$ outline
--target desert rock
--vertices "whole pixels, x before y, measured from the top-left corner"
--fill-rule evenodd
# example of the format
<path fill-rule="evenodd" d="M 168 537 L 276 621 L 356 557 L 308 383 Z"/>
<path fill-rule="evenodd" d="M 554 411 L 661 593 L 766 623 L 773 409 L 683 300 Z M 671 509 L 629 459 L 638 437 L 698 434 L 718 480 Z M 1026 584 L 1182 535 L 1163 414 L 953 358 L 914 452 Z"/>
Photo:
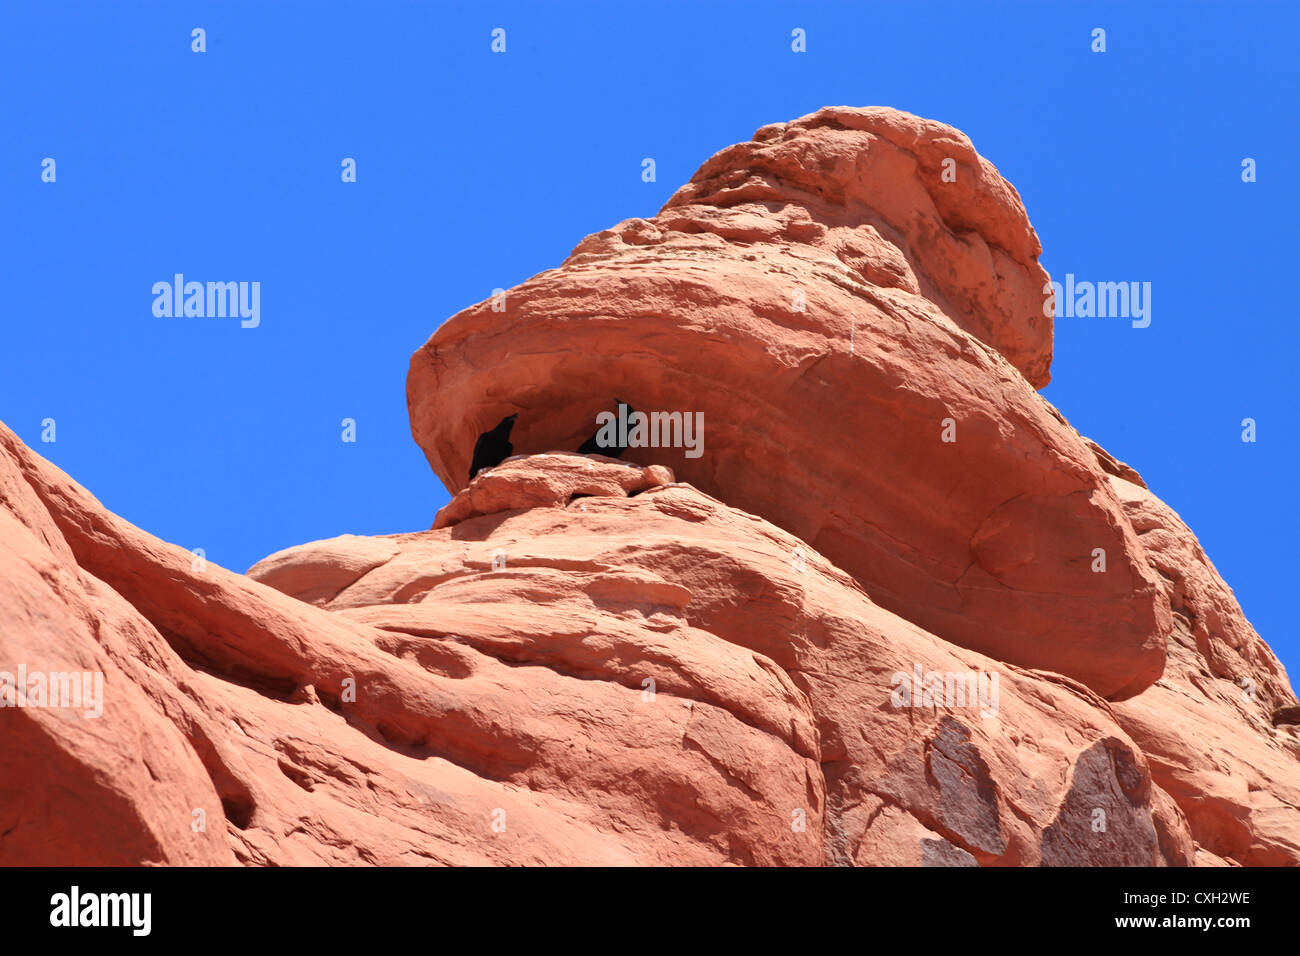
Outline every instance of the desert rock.
<path fill-rule="evenodd" d="M 1300 864 L 1300 707 L 1284 671 L 1188 528 L 1129 465 L 1078 433 L 1037 391 L 1049 378 L 1052 342 L 1039 244 L 1016 192 L 956 129 L 891 110 L 827 108 L 717 153 L 651 220 L 633 219 L 584 239 L 562 265 L 447 320 L 412 357 L 407 384 L 412 433 L 453 497 L 422 529 L 380 537 L 344 536 L 285 549 L 236 574 L 134 527 L 0 427 L 0 864 L 308 865 L 606 865 L 1211 866 Z M 701 416 L 703 441 L 578 453 L 615 401 L 641 412 Z M 507 438 L 478 439 L 515 415 Z"/>

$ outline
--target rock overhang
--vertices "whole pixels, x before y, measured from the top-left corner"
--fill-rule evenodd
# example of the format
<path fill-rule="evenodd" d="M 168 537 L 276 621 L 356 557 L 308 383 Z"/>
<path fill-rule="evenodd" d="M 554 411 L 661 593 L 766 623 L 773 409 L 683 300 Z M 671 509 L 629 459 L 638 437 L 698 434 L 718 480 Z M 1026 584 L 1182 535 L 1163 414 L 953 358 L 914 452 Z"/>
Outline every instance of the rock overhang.
<path fill-rule="evenodd" d="M 646 411 L 698 413 L 703 420 L 703 454 L 694 459 L 677 447 L 628 448 L 623 457 L 642 465 L 661 464 L 708 495 L 771 521 L 803 539 L 858 579 L 879 603 L 948 640 L 1013 662 L 1064 673 L 1108 696 L 1127 697 L 1158 679 L 1170 624 L 1152 572 L 1092 450 L 1035 390 L 1048 380 L 1052 320 L 1042 312 L 1047 275 L 1036 262 L 1040 246 L 1014 188 L 951 127 L 890 110 L 830 108 L 792 122 L 762 128 L 754 140 L 718 152 L 651 220 L 632 219 L 581 241 L 565 263 L 448 319 L 412 358 L 407 387 L 413 436 L 452 493 L 464 487 L 477 436 L 512 414 L 514 454 L 577 449 L 616 399 Z M 1098 551 L 1105 554 L 1106 573 L 1089 571 Z"/>

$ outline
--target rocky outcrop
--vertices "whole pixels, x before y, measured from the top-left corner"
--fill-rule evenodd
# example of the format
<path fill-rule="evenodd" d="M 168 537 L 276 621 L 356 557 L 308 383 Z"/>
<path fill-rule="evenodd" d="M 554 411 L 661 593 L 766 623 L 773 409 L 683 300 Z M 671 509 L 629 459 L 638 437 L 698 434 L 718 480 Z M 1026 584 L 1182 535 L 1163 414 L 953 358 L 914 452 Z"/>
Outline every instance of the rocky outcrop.
<path fill-rule="evenodd" d="M 17 548 L 6 555 L 7 597 L 36 609 L 62 581 L 98 627 L 69 634 L 59 668 L 73 660 L 107 670 L 104 722 L 64 720 L 104 731 L 93 747 L 25 720 L 61 712 L 26 708 L 6 714 L 6 739 L 36 762 L 62 758 L 37 785 L 6 746 L 6 780 L 23 780 L 26 806 L 48 806 L 61 793 L 89 793 L 106 764 L 116 785 L 153 776 L 176 785 L 125 789 L 111 827 L 64 806 L 51 842 L 49 814 L 15 814 L 3 844 L 6 862 L 36 862 L 52 843 L 72 861 L 302 863 L 900 863 L 905 864 L 1186 863 L 1193 850 L 1182 815 L 1152 782 L 1147 762 L 1101 698 L 1063 677 L 1014 668 L 949 645 L 874 604 L 853 579 L 784 531 L 639 466 L 564 455 L 515 459 L 478 480 L 496 485 L 492 506 L 435 530 L 380 539 L 344 538 L 280 552 L 242 576 L 208 565 L 127 525 L 5 434 L 6 484 L 27 487 L 24 518 L 8 514 Z M 939 674 L 939 701 L 893 706 L 899 680 Z M 536 504 L 539 483 L 565 489 L 576 473 L 590 473 L 582 495 Z M 19 629 L 32 643 L 5 641 L 5 657 L 38 660 L 40 631 Z M 942 680 L 973 680 L 970 699 L 948 707 Z M 306 581 L 302 602 L 259 583 L 258 578 L 289 588 Z M 192 832 L 195 809 L 213 822 L 206 832 Z M 342 585 L 328 597 L 313 581 Z M 1093 832 L 1098 810 L 1109 827 Z"/>
<path fill-rule="evenodd" d="M 1148 756 L 1155 779 L 1182 807 L 1195 840 L 1209 852 L 1250 865 L 1280 865 L 1300 862 L 1300 830 L 1296 826 L 1300 797 L 1300 742 L 1292 729 L 1274 725 L 1276 713 L 1295 707 L 1295 696 L 1279 662 L 1249 624 L 1234 597 L 1189 530 L 1176 514 L 1146 489 L 1119 476 L 1111 479 L 1169 601 L 1175 622 L 1163 678 L 1139 696 L 1115 706 L 1117 718 Z"/>
<path fill-rule="evenodd" d="M 954 129 L 888 110 L 826 109 L 718 153 L 652 220 L 632 220 L 583 241 L 564 265 L 447 321 L 413 358 L 408 383 L 413 433 L 453 495 L 427 530 L 375 538 L 348 535 L 285 550 L 236 575 L 134 528 L 0 427 L 0 704 L 7 674 L 45 675 L 45 695 L 0 708 L 0 863 L 231 864 L 1271 865 L 1300 863 L 1300 710 L 1285 674 L 1187 528 L 1132 469 L 1077 433 L 1034 389 L 1047 381 L 1051 344 L 1037 242 L 1016 194 Z M 580 455 L 601 413 L 624 401 L 634 409 L 703 413 L 702 449 L 622 447 Z M 77 703 L 54 699 L 50 674 L 100 674 L 102 691 Z"/>
<path fill-rule="evenodd" d="M 878 603 L 950 642 L 1011 662 L 1066 674 L 1113 700 L 1136 694 L 1160 676 L 1171 622 L 1153 573 L 1093 452 L 1033 387 L 1046 382 L 1052 320 L 1043 315 L 1046 275 L 1036 261 L 1040 246 L 1015 192 L 956 130 L 893 111 L 832 109 L 760 130 L 755 141 L 721 151 L 651 220 L 631 220 L 582 241 L 564 265 L 450 318 L 413 357 L 407 384 L 413 434 L 448 488 L 462 489 L 478 434 L 517 412 L 511 439 L 516 454 L 578 448 L 616 395 L 635 408 L 700 413 L 705 424 L 703 454 L 693 458 L 682 448 L 628 449 L 629 460 L 666 466 L 699 490 L 788 530 L 856 578 Z M 1098 549 L 1105 553 L 1106 573 L 1092 572 Z M 942 180 L 946 159 L 954 161 L 955 181 Z"/>

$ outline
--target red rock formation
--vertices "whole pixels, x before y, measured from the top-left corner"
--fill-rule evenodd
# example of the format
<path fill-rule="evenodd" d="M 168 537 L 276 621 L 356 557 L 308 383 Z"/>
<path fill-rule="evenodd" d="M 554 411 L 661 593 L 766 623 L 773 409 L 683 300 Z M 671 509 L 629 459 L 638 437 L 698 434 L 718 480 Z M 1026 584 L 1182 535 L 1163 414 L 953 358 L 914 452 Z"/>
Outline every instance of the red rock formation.
<path fill-rule="evenodd" d="M 0 707 L 0 863 L 115 863 L 1167 865 L 1300 863 L 1300 745 L 1288 679 L 1188 530 L 1130 469 L 1078 434 L 1034 390 L 1047 380 L 1051 341 L 1036 240 L 1014 191 L 957 131 L 891 111 L 834 109 L 774 127 L 713 157 L 654 221 L 633 220 L 584 241 L 565 264 L 508 292 L 504 314 L 482 304 L 448 321 L 411 360 L 411 429 L 454 496 L 427 531 L 377 538 L 348 536 L 287 549 L 236 575 L 134 529 L 0 426 L 0 703 L 6 671 L 103 673 L 102 716 L 67 707 Z M 704 453 L 629 447 L 624 460 L 574 453 L 617 396 L 637 408 L 705 412 Z M 515 411 L 514 456 L 465 483 L 476 436 Z"/>
<path fill-rule="evenodd" d="M 1118 720 L 1148 755 L 1156 781 L 1182 806 L 1195 840 L 1209 852 L 1250 865 L 1280 865 L 1300 862 L 1300 830 L 1296 825 L 1300 786 L 1296 771 L 1300 748 L 1293 727 L 1274 728 L 1273 716 L 1294 706 L 1295 697 L 1282 666 L 1246 620 L 1233 595 L 1179 517 L 1141 485 L 1118 476 L 1111 479 L 1154 569 L 1159 573 L 1176 622 L 1163 677 L 1151 689 L 1115 707 Z"/>
<path fill-rule="evenodd" d="M 1052 323 L 1043 316 L 1046 275 L 1036 261 L 1040 246 L 1015 192 L 956 130 L 890 110 L 828 109 L 793 123 L 764 127 L 753 142 L 725 149 L 710 160 L 654 220 L 631 220 L 584 240 L 561 268 L 536 276 L 506 294 L 454 316 L 412 358 L 408 389 L 413 434 L 448 488 L 463 488 L 476 437 L 509 413 L 520 413 L 511 437 L 516 453 L 578 448 L 615 395 L 638 408 L 703 413 L 704 455 L 690 459 L 681 448 L 628 450 L 629 460 L 666 465 L 697 489 L 793 532 L 857 579 L 878 603 L 947 640 L 1007 661 L 1067 674 L 1113 700 L 1136 694 L 1160 676 L 1171 621 L 1152 572 L 1092 451 L 1033 387 L 1046 382 Z M 1107 573 L 1091 573 L 1096 548 L 1106 551 Z M 940 180 L 944 158 L 955 160 L 956 182 Z"/>

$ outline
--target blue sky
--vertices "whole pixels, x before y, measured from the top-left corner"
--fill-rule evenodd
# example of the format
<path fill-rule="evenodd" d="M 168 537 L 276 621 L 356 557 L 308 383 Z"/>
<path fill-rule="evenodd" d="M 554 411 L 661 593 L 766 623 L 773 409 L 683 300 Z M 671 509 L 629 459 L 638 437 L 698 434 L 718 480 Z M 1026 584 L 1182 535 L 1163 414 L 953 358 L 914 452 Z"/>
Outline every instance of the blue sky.
<path fill-rule="evenodd" d="M 1300 665 L 1291 594 L 1298 574 L 1296 324 L 1290 305 L 1299 178 L 1297 6 L 1287 3 L 723 3 L 452 4 L 368 2 L 63 3 L 7 0 L 0 15 L 0 207 L 6 346 L 0 366 L 0 419 L 129 521 L 237 571 L 285 546 L 347 532 L 375 534 L 426 528 L 447 496 L 409 435 L 403 387 L 409 356 L 450 314 L 560 262 L 583 236 L 633 216 L 651 216 L 709 155 L 760 127 L 832 104 L 892 106 L 957 125 L 1020 191 L 1044 246 L 1043 263 L 1054 278 L 1152 282 L 1152 325 L 1135 330 L 1123 319 L 1059 319 L 1050 399 L 1078 429 L 1130 463 L 1193 528 L 1256 626 L 1295 675 Z M 179 271 L 194 279 L 261 281 L 261 326 L 243 330 L 236 319 L 156 319 L 151 286 Z M 357 183 L 340 182 L 342 157 L 357 159 Z M 492 28 L 506 28 L 507 53 L 490 52 Z M 641 182 L 641 159 L 656 158 L 657 183 Z M 1242 158 L 1257 160 L 1258 182 L 1241 182 Z M 1107 29 L 1107 52 L 1089 50 L 1093 28 Z M 807 30 L 807 53 L 790 51 L 793 28 Z M 206 29 L 207 52 L 191 52 L 192 28 Z M 356 420 L 357 442 L 341 442 L 342 418 Z M 56 419 L 57 442 L 40 442 L 44 418 Z M 43 158 L 56 159 L 57 182 L 41 182 Z M 1240 441 L 1245 417 L 1257 420 L 1258 441 Z"/>

